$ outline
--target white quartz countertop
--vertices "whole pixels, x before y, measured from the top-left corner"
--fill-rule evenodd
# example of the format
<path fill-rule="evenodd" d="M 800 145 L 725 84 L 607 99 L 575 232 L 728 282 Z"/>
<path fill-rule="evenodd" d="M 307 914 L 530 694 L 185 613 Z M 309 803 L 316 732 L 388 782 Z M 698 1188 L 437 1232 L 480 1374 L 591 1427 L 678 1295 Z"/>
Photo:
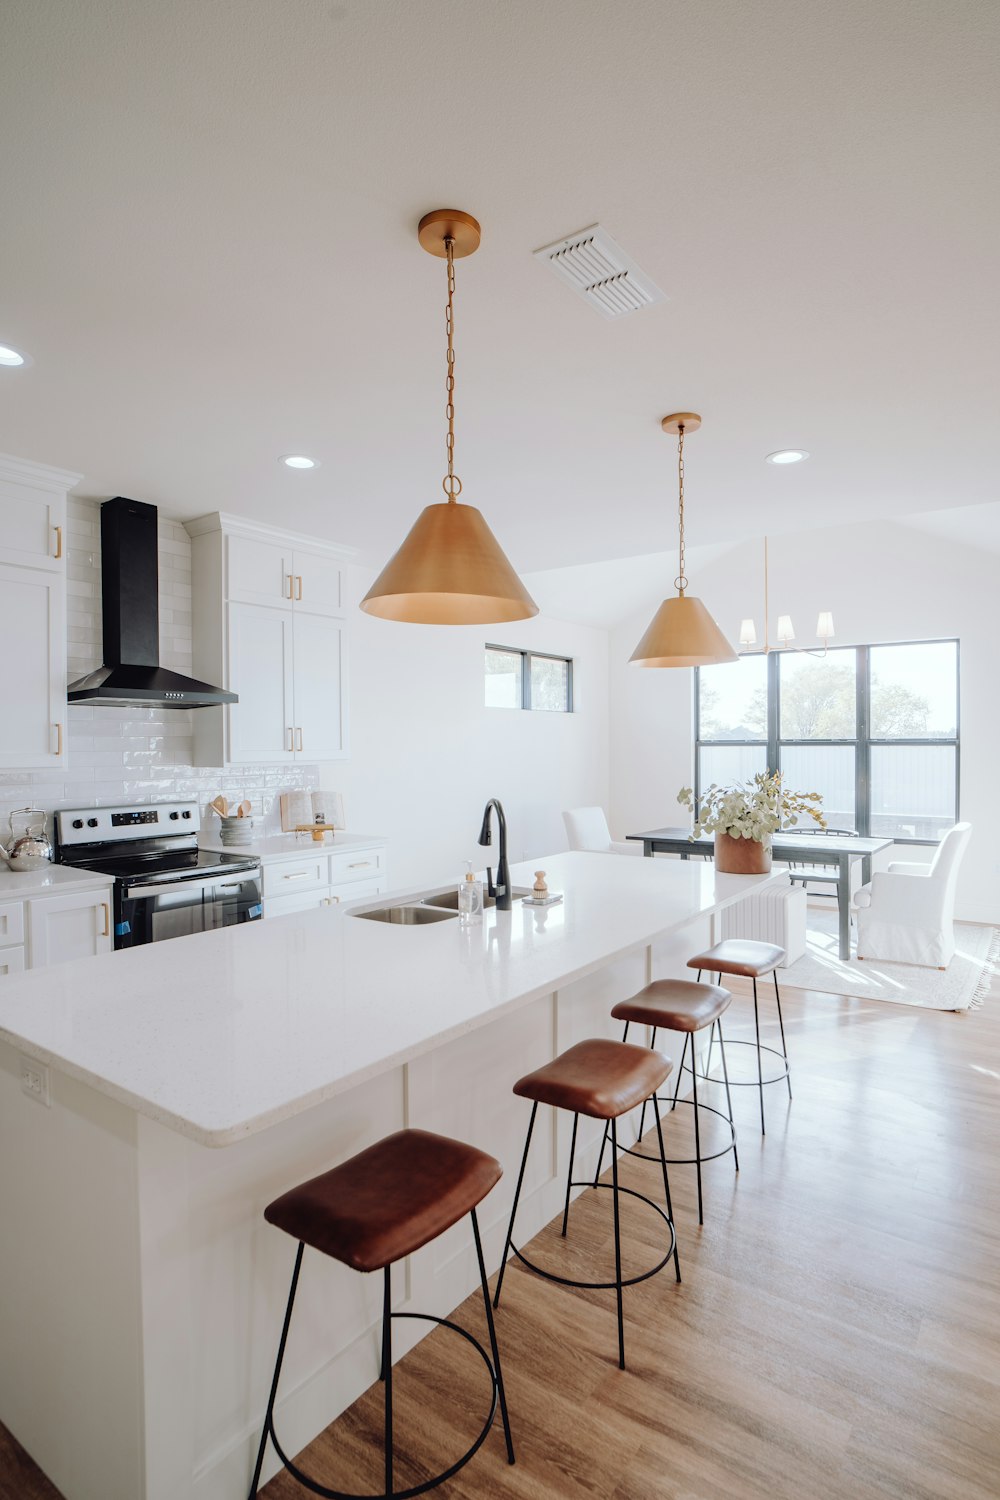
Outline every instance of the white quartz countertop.
<path fill-rule="evenodd" d="M 48 863 L 36 870 L 16 872 L 0 861 L 0 902 L 50 894 L 67 894 L 72 891 L 105 888 L 111 885 L 111 876 Z"/>
<path fill-rule="evenodd" d="M 385 845 L 387 841 L 384 836 L 345 833 L 326 834 L 322 841 L 316 841 L 308 834 L 284 833 L 275 835 L 254 837 L 249 844 L 223 846 L 218 821 L 213 814 L 209 814 L 199 836 L 199 845 L 204 849 L 243 853 L 268 860 L 276 860 L 300 857 L 304 854 L 333 853 Z"/>
<path fill-rule="evenodd" d="M 224 1146 L 273 1125 L 605 965 L 610 960 L 783 876 L 719 876 L 710 862 L 631 859 L 611 854 L 567 853 L 512 866 L 513 884 L 530 887 L 536 867 L 545 866 L 550 890 L 565 893 L 561 905 L 487 912 L 482 923 L 466 929 L 455 919 L 412 928 L 359 919 L 346 905 L 210 932 L 42 969 L 5 980 L 0 990 L 0 1038 L 206 1146 Z"/>

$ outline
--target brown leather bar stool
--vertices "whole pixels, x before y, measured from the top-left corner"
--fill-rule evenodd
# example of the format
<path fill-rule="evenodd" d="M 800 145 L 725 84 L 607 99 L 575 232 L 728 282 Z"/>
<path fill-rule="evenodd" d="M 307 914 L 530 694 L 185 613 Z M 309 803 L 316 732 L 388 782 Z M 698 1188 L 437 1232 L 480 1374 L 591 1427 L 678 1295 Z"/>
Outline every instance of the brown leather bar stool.
<path fill-rule="evenodd" d="M 671 1071 L 673 1063 L 656 1051 L 610 1040 L 592 1039 L 580 1042 L 514 1085 L 513 1094 L 533 1100 L 533 1105 L 493 1305 L 498 1307 L 509 1251 L 539 1276 L 562 1285 L 592 1289 L 615 1289 L 617 1302 L 619 1367 L 625 1369 L 622 1289 L 658 1274 L 673 1256 L 677 1283 L 681 1280 L 662 1131 L 656 1094 Z M 580 1281 L 555 1274 L 534 1264 L 511 1240 L 539 1102 L 572 1112 L 574 1116 L 562 1230 L 564 1238 L 567 1232 L 571 1190 L 575 1186 L 608 1187 L 604 1183 L 576 1182 L 572 1179 L 579 1115 L 610 1121 L 612 1144 L 615 1280 Z M 652 1097 L 660 1148 L 666 1212 L 645 1195 L 618 1185 L 617 1118 Z M 666 1223 L 671 1237 L 666 1254 L 653 1268 L 630 1278 L 622 1278 L 619 1197 L 623 1193 L 647 1203 Z"/>
<path fill-rule="evenodd" d="M 385 1387 L 385 1489 L 369 1500 L 407 1500 L 445 1482 L 470 1460 L 490 1432 L 499 1399 L 509 1464 L 515 1463 L 508 1414 L 475 1206 L 491 1191 L 503 1172 L 498 1161 L 475 1148 L 439 1135 L 409 1128 L 384 1139 L 344 1163 L 283 1194 L 265 1209 L 265 1219 L 299 1241 L 262 1435 L 249 1496 L 256 1497 L 268 1435 L 284 1467 L 308 1490 L 332 1500 L 368 1500 L 322 1485 L 301 1471 L 282 1449 L 274 1429 L 273 1410 L 305 1245 L 362 1272 L 384 1271 L 381 1374 Z M 489 1414 L 473 1445 L 443 1472 L 425 1482 L 398 1492 L 393 1490 L 393 1426 L 391 1324 L 394 1317 L 434 1322 L 460 1335 L 478 1351 L 488 1371 L 492 1392 Z M 391 1312 L 390 1266 L 438 1237 L 467 1214 L 471 1215 L 492 1355 L 464 1329 L 450 1321 L 424 1314 Z"/>
<path fill-rule="evenodd" d="M 676 979 L 663 979 L 652 982 L 632 997 L 616 1004 L 611 1011 L 612 1017 L 626 1021 L 622 1041 L 627 1041 L 631 1023 L 652 1027 L 651 1046 L 655 1047 L 657 1030 L 662 1029 L 685 1034 L 671 1110 L 675 1110 L 678 1103 L 694 1107 L 695 1158 L 666 1157 L 669 1164 L 696 1164 L 699 1224 L 703 1224 L 702 1162 L 716 1159 L 732 1151 L 737 1173 L 739 1169 L 736 1138 L 721 1022 L 721 1017 L 731 1002 L 731 993 L 720 986 Z M 710 1039 L 718 1032 L 728 1110 L 728 1114 L 698 1100 L 697 1072 L 694 1068 L 694 1036 L 704 1028 L 710 1028 Z M 730 1140 L 719 1150 L 703 1156 L 701 1149 L 700 1110 L 715 1114 L 729 1126 Z M 681 1074 L 689 1043 L 691 1047 L 693 1100 L 678 1099 Z M 628 1154 L 646 1160 L 658 1159 L 637 1146 L 625 1149 Z M 600 1175 L 608 1132 L 606 1127 L 596 1174 Z M 645 1103 L 638 1128 L 640 1139 L 644 1132 Z"/>
<path fill-rule="evenodd" d="M 759 1091 L 762 1134 L 766 1133 L 763 1086 L 786 1080 L 791 1101 L 790 1066 L 786 1046 L 776 969 L 786 956 L 784 949 L 775 944 L 743 939 L 727 939 L 687 961 L 687 966 L 698 970 L 699 981 L 703 971 L 718 974 L 720 981 L 723 974 L 751 977 L 753 987 L 756 1042 L 731 1041 L 729 1046 L 756 1046 L 758 1079 L 756 1083 L 732 1080 L 733 1086 L 757 1087 Z M 781 1052 L 761 1044 L 760 1039 L 757 979 L 769 973 L 773 975 L 776 1002 L 782 1045 Z M 782 1061 L 782 1071 L 766 1081 L 762 1076 L 762 1052 L 768 1052 Z"/>

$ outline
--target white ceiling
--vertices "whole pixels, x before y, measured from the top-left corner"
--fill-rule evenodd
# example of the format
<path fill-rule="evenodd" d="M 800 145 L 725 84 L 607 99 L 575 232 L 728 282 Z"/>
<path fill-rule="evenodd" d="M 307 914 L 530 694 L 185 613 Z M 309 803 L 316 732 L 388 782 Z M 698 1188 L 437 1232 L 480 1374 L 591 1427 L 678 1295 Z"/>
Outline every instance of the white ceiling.
<path fill-rule="evenodd" d="M 483 221 L 483 249 L 458 267 L 458 471 L 518 567 L 541 570 L 660 551 L 673 541 L 674 452 L 657 419 L 676 407 L 701 411 L 706 425 L 688 446 L 689 537 L 701 543 L 998 500 L 1000 8 L 993 0 L 692 0 L 345 0 L 5 0 L 0 58 L 0 340 L 31 353 L 31 368 L 0 371 L 0 450 L 83 472 L 80 494 L 130 494 L 184 517 L 222 508 L 333 537 L 380 565 L 424 503 L 442 498 L 444 268 L 416 245 L 416 219 L 436 205 L 462 207 Z M 599 220 L 670 299 L 617 322 L 604 321 L 532 256 L 533 249 Z M 766 452 L 795 444 L 813 455 L 796 469 L 764 465 Z M 296 475 L 277 465 L 278 455 L 299 450 L 322 459 L 320 470 Z"/>

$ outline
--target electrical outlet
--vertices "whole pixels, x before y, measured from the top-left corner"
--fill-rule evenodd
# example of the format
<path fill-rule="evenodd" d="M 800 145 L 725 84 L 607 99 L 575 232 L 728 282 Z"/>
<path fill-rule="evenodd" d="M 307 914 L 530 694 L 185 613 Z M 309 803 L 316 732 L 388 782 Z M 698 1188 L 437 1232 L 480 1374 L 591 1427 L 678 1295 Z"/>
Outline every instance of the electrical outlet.
<path fill-rule="evenodd" d="M 50 1074 L 48 1066 L 24 1055 L 19 1055 L 19 1073 L 23 1092 L 47 1107 L 51 1107 L 50 1082 Z"/>

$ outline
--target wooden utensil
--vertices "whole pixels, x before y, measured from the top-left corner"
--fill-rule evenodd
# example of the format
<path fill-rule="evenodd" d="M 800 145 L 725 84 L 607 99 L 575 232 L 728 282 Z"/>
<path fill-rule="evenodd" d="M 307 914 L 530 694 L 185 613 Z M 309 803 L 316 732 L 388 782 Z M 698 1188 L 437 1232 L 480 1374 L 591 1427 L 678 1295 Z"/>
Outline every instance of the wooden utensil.
<path fill-rule="evenodd" d="M 252 810 L 252 806 L 250 800 L 244 798 L 240 803 L 237 809 L 237 816 L 241 818 L 249 816 Z"/>
<path fill-rule="evenodd" d="M 220 795 L 210 802 L 209 806 L 217 812 L 220 817 L 224 817 L 228 815 L 228 801 L 224 796 Z"/>

